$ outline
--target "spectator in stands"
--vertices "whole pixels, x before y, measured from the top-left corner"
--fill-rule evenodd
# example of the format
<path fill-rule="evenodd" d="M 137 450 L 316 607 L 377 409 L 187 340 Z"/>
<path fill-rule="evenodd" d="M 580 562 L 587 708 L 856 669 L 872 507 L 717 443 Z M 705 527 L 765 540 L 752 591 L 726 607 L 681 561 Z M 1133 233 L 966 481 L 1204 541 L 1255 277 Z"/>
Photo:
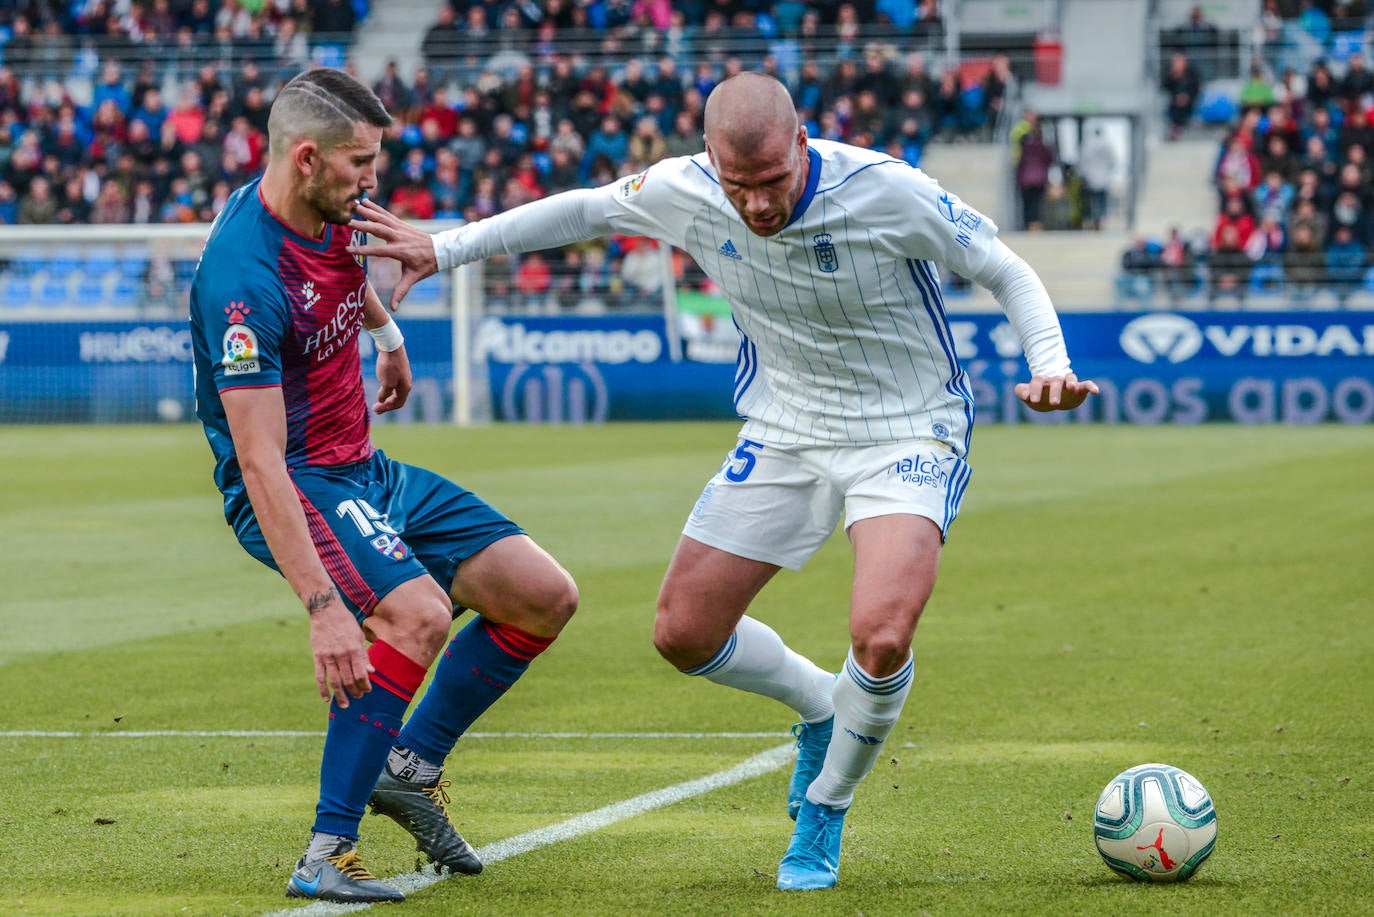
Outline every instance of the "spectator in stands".
<path fill-rule="evenodd" d="M 600 126 L 589 137 L 583 160 L 584 178 L 589 180 L 599 159 L 605 159 L 610 165 L 613 179 L 619 171 L 619 164 L 624 162 L 629 156 L 629 141 L 622 129 L 621 120 L 613 115 L 608 115 L 601 119 Z"/>
<path fill-rule="evenodd" d="M 1219 161 L 1216 172 L 1216 183 L 1223 200 L 1235 193 L 1249 193 L 1259 184 L 1261 177 L 1260 164 L 1258 159 L 1248 146 L 1245 137 L 1238 132 L 1233 134 L 1227 142 L 1225 151 Z"/>
<path fill-rule="evenodd" d="M 1195 258 L 1190 244 L 1182 237 L 1178 226 L 1170 226 L 1168 237 L 1161 249 L 1159 256 L 1159 272 L 1166 292 L 1172 305 L 1177 306 L 1180 301 L 1194 291 L 1196 285 L 1195 270 Z"/>
<path fill-rule="evenodd" d="M 1333 234 L 1342 227 L 1349 229 L 1352 237 L 1360 244 L 1365 244 L 1367 240 L 1368 213 L 1369 209 L 1359 191 L 1355 189 L 1345 189 L 1338 193 L 1331 208 L 1329 230 Z"/>
<path fill-rule="evenodd" d="M 553 281 L 552 272 L 548 262 L 541 252 L 530 252 L 521 259 L 513 280 L 514 288 L 522 305 L 527 308 L 542 308 L 547 300 Z"/>
<path fill-rule="evenodd" d="M 1256 188 L 1253 194 L 1253 206 L 1261 221 L 1267 220 L 1277 223 L 1284 222 L 1294 195 L 1294 187 L 1286 182 L 1282 174 L 1274 169 L 1266 173 L 1264 182 Z"/>
<path fill-rule="evenodd" d="M 1005 107 L 1007 94 L 1015 80 L 1008 55 L 1000 52 L 993 55 L 989 69 L 982 81 L 985 131 L 990 136 Z"/>
<path fill-rule="evenodd" d="M 672 157 L 684 155 L 692 155 L 704 151 L 704 145 L 700 125 L 689 111 L 679 111 L 674 120 L 674 129 L 665 139 L 665 157 Z"/>
<path fill-rule="evenodd" d="M 635 132 L 628 144 L 628 157 L 631 169 L 635 171 L 642 170 L 666 156 L 667 145 L 654 118 L 645 116 L 636 121 Z"/>
<path fill-rule="evenodd" d="M 1020 139 L 1016 158 L 1015 181 L 1020 197 L 1023 227 L 1028 230 L 1037 231 L 1043 228 L 1043 219 L 1041 207 L 1050 177 L 1050 170 L 1056 161 L 1055 151 L 1044 138 L 1038 115 L 1035 111 L 1026 111 L 1024 118 L 1027 126 Z"/>
<path fill-rule="evenodd" d="M 17 214 L 17 223 L 22 224 L 42 224 L 54 222 L 58 208 L 58 203 L 52 193 L 50 184 L 47 178 L 41 175 L 36 175 L 29 182 L 27 192 L 20 197 Z"/>
<path fill-rule="evenodd" d="M 1169 124 L 1169 139 L 1177 140 L 1193 118 L 1201 91 L 1201 80 L 1197 70 L 1184 52 L 1176 52 L 1171 57 L 1169 66 L 1162 80 L 1162 87 L 1167 97 L 1166 114 Z"/>
<path fill-rule="evenodd" d="M 1209 276 L 1208 297 L 1209 304 L 1215 304 L 1222 296 L 1233 296 L 1239 306 L 1244 304 L 1252 262 L 1244 250 L 1244 242 L 1236 225 L 1228 224 L 1220 227 L 1208 259 Z"/>
<path fill-rule="evenodd" d="M 1254 217 L 1250 210 L 1250 197 L 1238 191 L 1233 191 L 1226 196 L 1222 209 L 1213 228 L 1211 243 L 1214 249 L 1220 245 L 1223 233 L 1228 229 L 1234 229 L 1237 235 L 1237 245 L 1242 248 L 1255 228 Z"/>
<path fill-rule="evenodd" d="M 389 110 L 400 116 L 412 109 L 413 97 L 410 88 L 400 74 L 396 59 L 389 59 L 384 66 L 383 73 L 372 85 L 372 90 Z M 442 9 L 452 16 L 452 8 L 445 5 Z"/>
<path fill-rule="evenodd" d="M 1349 55 L 1345 72 L 1339 84 L 1339 95 L 1349 109 L 1366 109 L 1374 99 L 1374 72 L 1367 67 L 1363 54 L 1357 50 Z"/>
<path fill-rule="evenodd" d="M 1117 165 L 1116 149 L 1100 124 L 1092 127 L 1081 148 L 1077 167 L 1084 184 L 1087 200 L 1086 227 L 1099 231 L 1108 210 L 1110 188 Z"/>
<path fill-rule="evenodd" d="M 101 185 L 99 193 L 90 213 L 90 222 L 94 224 L 114 225 L 129 222 L 131 214 L 124 188 L 117 181 L 107 180 Z"/>
<path fill-rule="evenodd" d="M 1345 306 L 1348 299 L 1361 285 L 1368 257 L 1365 247 L 1355 236 L 1350 226 L 1338 223 L 1333 230 L 1331 241 L 1326 246 L 1327 281 L 1341 307 Z"/>
<path fill-rule="evenodd" d="M 1130 247 L 1121 255 L 1121 272 L 1117 279 L 1116 286 L 1118 297 L 1123 300 L 1134 300 L 1147 304 L 1153 293 L 1154 280 L 1159 268 L 1159 263 L 1156 253 L 1152 251 L 1148 241 L 1144 236 L 1137 236 Z"/>
<path fill-rule="evenodd" d="M 1290 182 L 1295 179 L 1301 167 L 1301 159 L 1295 148 L 1290 146 L 1284 134 L 1270 132 L 1266 134 L 1265 149 L 1258 162 L 1261 175 L 1277 173 L 1284 182 Z"/>
<path fill-rule="evenodd" d="M 1295 221 L 1291 235 L 1291 243 L 1283 256 L 1284 273 L 1290 305 L 1294 308 L 1306 308 L 1317 291 L 1326 280 L 1326 256 L 1321 241 L 1310 222 Z"/>
<path fill-rule="evenodd" d="M 1370 125 L 1367 113 L 1361 107 L 1354 107 L 1346 114 L 1344 122 L 1339 132 L 1338 155 L 1343 159 L 1351 146 L 1356 145 L 1362 146 L 1366 151 L 1374 149 L 1374 126 Z"/>
<path fill-rule="evenodd" d="M 0 178 L 0 225 L 15 225 L 18 221 L 18 215 L 19 199 L 13 185 L 7 180 Z"/>
<path fill-rule="evenodd" d="M 1266 76 L 1262 63 L 1256 62 L 1251 65 L 1248 80 L 1242 87 L 1238 95 L 1238 101 L 1242 109 L 1267 109 L 1275 103 L 1275 96 L 1273 86 Z"/>
<path fill-rule="evenodd" d="M 329 43 L 345 45 L 350 41 L 351 35 L 357 23 L 357 15 L 351 0 L 315 0 L 310 5 L 312 20 L 310 32 L 313 40 L 317 43 Z"/>
<path fill-rule="evenodd" d="M 963 135 L 965 127 L 963 115 L 962 91 L 958 81 L 958 75 L 952 67 L 941 73 L 933 104 L 937 138 L 942 141 L 948 141 Z"/>
<path fill-rule="evenodd" d="M 1187 54 L 1190 59 L 1197 62 L 1200 75 L 1205 82 L 1217 74 L 1217 64 L 1220 48 L 1220 32 L 1216 25 L 1206 18 L 1200 4 L 1196 4 L 1191 7 L 1187 21 L 1183 24 L 1171 30 L 1167 38 L 1169 44 Z"/>
<path fill-rule="evenodd" d="M 1313 63 L 1307 82 L 1306 100 L 1311 111 L 1327 110 L 1337 97 L 1338 93 L 1338 87 L 1325 60 L 1320 58 Z"/>

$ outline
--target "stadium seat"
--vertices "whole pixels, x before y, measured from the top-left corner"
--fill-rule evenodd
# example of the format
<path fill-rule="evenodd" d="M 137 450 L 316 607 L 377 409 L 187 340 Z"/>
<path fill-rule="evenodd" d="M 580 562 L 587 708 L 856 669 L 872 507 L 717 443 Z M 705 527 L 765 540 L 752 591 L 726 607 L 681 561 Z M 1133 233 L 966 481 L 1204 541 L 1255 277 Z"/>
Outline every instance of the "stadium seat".
<path fill-rule="evenodd" d="M 195 272 L 197 261 L 192 259 L 179 259 L 172 262 L 174 280 L 180 286 L 189 287 Z"/>
<path fill-rule="evenodd" d="M 88 307 L 104 305 L 108 301 L 105 292 L 105 285 L 100 274 L 84 274 L 76 289 L 75 300 L 76 305 Z"/>
<path fill-rule="evenodd" d="M 44 307 L 58 307 L 71 304 L 71 299 L 67 278 L 50 275 L 47 279 L 38 293 L 38 300 Z"/>
<path fill-rule="evenodd" d="M 21 277 L 30 278 L 43 269 L 44 261 L 37 252 L 25 252 L 16 256 L 11 262 L 10 269 L 13 274 Z"/>
<path fill-rule="evenodd" d="M 438 280 L 427 280 L 419 282 L 408 292 L 407 301 L 416 305 L 434 305 L 442 302 L 445 284 Z"/>
<path fill-rule="evenodd" d="M 1280 264 L 1261 261 L 1252 267 L 1249 279 L 1249 288 L 1252 293 L 1259 294 L 1273 291 L 1282 287 L 1285 281 L 1284 271 Z"/>
<path fill-rule="evenodd" d="M 84 270 L 87 275 L 99 277 L 117 270 L 118 260 L 114 247 L 92 246 L 85 252 Z"/>
<path fill-rule="evenodd" d="M 79 249 L 72 248 L 68 249 L 56 249 L 52 252 L 47 261 L 47 271 L 56 277 L 64 279 L 70 276 L 82 268 L 84 261 L 84 253 Z"/>
<path fill-rule="evenodd" d="M 1229 123 L 1235 119 L 1238 113 L 1237 102 L 1227 92 L 1218 90 L 1204 90 L 1197 114 L 1204 124 L 1224 124 Z"/>
<path fill-rule="evenodd" d="M 1344 64 L 1353 53 L 1362 53 L 1365 35 L 1364 31 L 1343 31 L 1332 33 L 1329 44 L 1331 60 Z"/>
<path fill-rule="evenodd" d="M 132 280 L 140 280 L 145 276 L 148 265 L 148 258 L 146 253 L 126 253 L 119 262 L 118 269 L 121 278 Z"/>
<path fill-rule="evenodd" d="M 137 305 L 141 299 L 143 287 L 141 281 L 128 278 L 120 278 L 114 286 L 110 296 L 110 304 L 117 306 L 128 306 Z"/>
<path fill-rule="evenodd" d="M 3 298 L 4 305 L 14 307 L 20 307 L 28 305 L 32 296 L 32 286 L 28 277 L 15 274 L 9 274 L 4 281 L 3 288 L 4 293 Z"/>

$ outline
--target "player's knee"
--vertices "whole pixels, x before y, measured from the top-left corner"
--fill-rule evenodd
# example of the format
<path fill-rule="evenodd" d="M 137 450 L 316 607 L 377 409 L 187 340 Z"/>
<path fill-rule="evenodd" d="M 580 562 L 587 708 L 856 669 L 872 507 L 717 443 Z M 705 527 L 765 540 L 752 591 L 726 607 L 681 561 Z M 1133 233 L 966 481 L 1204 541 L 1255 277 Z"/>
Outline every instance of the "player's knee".
<path fill-rule="evenodd" d="M 580 600 L 579 591 L 571 575 L 559 568 L 556 575 L 550 577 L 543 590 L 538 604 L 541 615 L 546 624 L 556 633 L 562 629 L 577 610 Z"/>
<path fill-rule="evenodd" d="M 681 616 L 676 618 L 661 607 L 654 621 L 654 647 L 664 659 L 682 671 L 694 668 L 709 660 L 720 647 L 721 642 L 690 628 L 681 626 Z"/>
<path fill-rule="evenodd" d="M 903 666 L 910 655 L 911 637 L 907 634 L 895 630 L 881 629 L 873 633 L 862 635 L 853 635 L 853 645 L 852 650 L 855 660 L 864 671 L 872 676 L 880 678 L 895 672 Z"/>
<path fill-rule="evenodd" d="M 573 578 L 559 566 L 554 567 L 526 583 L 520 595 L 511 597 L 515 600 L 503 613 L 494 608 L 490 610 L 491 616 L 545 637 L 556 637 L 576 611 L 579 604 L 579 593 Z"/>

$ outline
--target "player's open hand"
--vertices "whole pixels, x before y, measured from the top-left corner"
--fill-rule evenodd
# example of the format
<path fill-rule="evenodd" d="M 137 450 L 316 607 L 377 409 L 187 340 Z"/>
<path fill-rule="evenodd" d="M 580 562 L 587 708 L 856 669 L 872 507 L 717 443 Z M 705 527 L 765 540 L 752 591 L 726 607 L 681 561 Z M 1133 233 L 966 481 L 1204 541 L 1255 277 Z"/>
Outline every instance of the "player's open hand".
<path fill-rule="evenodd" d="M 405 404 L 412 389 L 413 378 L 404 345 L 394 351 L 378 351 L 376 368 L 378 380 L 380 384 L 376 401 L 372 407 L 375 414 L 382 414 L 398 409 Z"/>
<path fill-rule="evenodd" d="M 364 636 L 356 620 L 336 595 L 324 606 L 311 613 L 311 640 L 317 686 L 321 697 L 328 699 L 332 696 L 341 709 L 349 706 L 348 696 L 359 697 L 370 690 L 369 674 L 372 670 L 367 654 Z"/>
<path fill-rule="evenodd" d="M 1041 412 L 1049 412 L 1059 410 L 1073 410 L 1082 404 L 1088 397 L 1099 393 L 1099 387 L 1092 380 L 1079 380 L 1075 374 L 1069 373 L 1064 376 L 1033 376 L 1030 381 L 1016 384 L 1014 391 L 1018 398 L 1032 409 Z"/>
<path fill-rule="evenodd" d="M 389 307 L 394 312 L 412 286 L 417 282 L 436 273 L 438 266 L 432 237 L 428 233 L 413 227 L 369 199 L 364 199 L 359 202 L 355 217 L 350 228 L 363 231 L 381 241 L 362 245 L 349 245 L 348 251 L 356 255 L 385 257 L 394 259 L 401 264 L 401 275 L 391 293 Z"/>

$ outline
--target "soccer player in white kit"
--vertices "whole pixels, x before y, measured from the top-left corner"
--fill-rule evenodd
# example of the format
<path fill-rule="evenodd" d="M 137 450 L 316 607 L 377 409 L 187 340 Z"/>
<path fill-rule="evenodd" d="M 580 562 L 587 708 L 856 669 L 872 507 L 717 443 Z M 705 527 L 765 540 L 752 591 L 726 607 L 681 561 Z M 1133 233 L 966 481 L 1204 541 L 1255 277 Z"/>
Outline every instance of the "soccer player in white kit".
<path fill-rule="evenodd" d="M 837 882 L 843 821 L 858 784 L 871 770 L 912 686 L 914 629 L 935 582 L 941 547 L 970 477 L 968 451 L 975 409 L 942 305 L 937 263 L 977 281 L 992 291 L 1020 338 L 1032 378 L 1015 386 L 1018 397 L 1036 411 L 1073 409 L 1098 388 L 1073 374 L 1055 310 L 1037 274 L 996 237 L 997 226 L 917 169 L 879 153 L 835 142 L 809 141 L 783 84 L 763 74 L 742 73 L 721 83 L 706 101 L 704 154 L 669 159 L 601 188 L 571 190 L 431 237 L 364 201 L 356 225 L 383 241 L 356 250 L 403 263 L 392 306 L 423 276 L 497 254 L 547 249 L 612 233 L 647 236 L 685 250 L 728 297 L 741 337 L 733 397 L 745 425 L 691 512 L 660 591 L 654 634 L 655 647 L 682 672 L 779 700 L 797 712 L 798 755 L 789 789 L 788 812 L 797 821 L 776 881 L 780 889 L 826 889 Z M 772 628 L 745 613 L 753 598 L 781 567 L 800 568 L 830 535 L 842 515 L 855 555 L 848 657 L 837 676 L 788 648 Z"/>

